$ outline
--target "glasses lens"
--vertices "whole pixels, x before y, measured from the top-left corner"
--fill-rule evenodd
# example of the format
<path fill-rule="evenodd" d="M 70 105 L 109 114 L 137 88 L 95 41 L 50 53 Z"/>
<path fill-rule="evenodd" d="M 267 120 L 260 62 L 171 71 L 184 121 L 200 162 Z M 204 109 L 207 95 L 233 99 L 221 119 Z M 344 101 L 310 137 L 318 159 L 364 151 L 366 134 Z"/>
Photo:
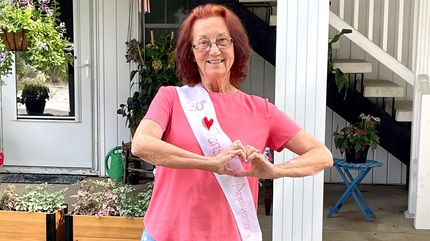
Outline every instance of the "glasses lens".
<path fill-rule="evenodd" d="M 195 49 L 198 51 L 206 51 L 210 50 L 211 44 L 211 43 L 209 40 L 203 39 L 192 45 L 194 49 Z M 215 43 L 219 49 L 229 48 L 233 40 L 232 38 L 220 38 L 216 40 Z"/>
<path fill-rule="evenodd" d="M 216 40 L 216 45 L 217 43 L 218 48 L 226 48 L 230 46 L 231 42 L 231 40 L 226 38 L 221 38 Z"/>

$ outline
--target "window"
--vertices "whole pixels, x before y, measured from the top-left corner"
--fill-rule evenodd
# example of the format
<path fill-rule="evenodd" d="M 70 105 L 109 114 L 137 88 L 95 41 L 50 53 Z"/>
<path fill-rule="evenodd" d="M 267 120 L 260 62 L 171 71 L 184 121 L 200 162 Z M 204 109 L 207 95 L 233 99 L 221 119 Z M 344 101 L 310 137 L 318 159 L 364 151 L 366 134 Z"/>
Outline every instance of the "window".
<path fill-rule="evenodd" d="M 29 70 L 26 63 L 26 56 L 25 52 L 20 52 L 15 54 L 17 94 L 17 98 L 20 98 L 22 94 L 24 86 L 30 84 L 43 85 L 49 88 L 49 97 L 42 111 L 35 111 L 29 110 L 29 107 L 21 103 L 17 103 L 17 107 L 18 119 L 37 119 L 41 118 L 46 119 L 69 119 L 74 120 L 75 114 L 74 69 L 72 65 L 66 66 L 67 72 L 65 73 L 56 68 L 46 72 L 42 70 L 34 72 Z M 66 35 L 73 43 L 73 0 L 57 0 L 60 6 L 61 15 L 60 20 L 66 24 L 67 31 Z"/>

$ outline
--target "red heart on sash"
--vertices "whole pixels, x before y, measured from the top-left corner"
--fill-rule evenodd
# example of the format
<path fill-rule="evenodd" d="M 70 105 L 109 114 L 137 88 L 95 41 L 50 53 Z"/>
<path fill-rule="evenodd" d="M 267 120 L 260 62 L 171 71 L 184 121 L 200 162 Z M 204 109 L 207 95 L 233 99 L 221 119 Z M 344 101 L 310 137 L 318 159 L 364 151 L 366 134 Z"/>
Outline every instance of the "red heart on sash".
<path fill-rule="evenodd" d="M 210 128 L 212 125 L 214 121 L 213 119 L 209 119 L 206 117 L 204 117 L 203 120 L 203 122 L 205 126 L 209 131 L 210 129 Z"/>

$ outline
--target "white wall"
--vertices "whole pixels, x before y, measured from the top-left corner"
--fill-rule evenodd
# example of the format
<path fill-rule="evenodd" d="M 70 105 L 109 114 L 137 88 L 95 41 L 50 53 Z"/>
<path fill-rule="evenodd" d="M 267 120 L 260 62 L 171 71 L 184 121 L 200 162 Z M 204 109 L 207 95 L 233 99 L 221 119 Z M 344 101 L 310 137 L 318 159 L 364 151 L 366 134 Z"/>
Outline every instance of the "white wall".
<path fill-rule="evenodd" d="M 104 164 L 104 157 L 109 150 L 114 147 L 120 145 L 122 141 L 127 142 L 131 140 L 129 129 L 125 126 L 125 118 L 119 116 L 116 112 L 121 103 L 125 103 L 131 93 L 130 89 L 129 74 L 132 66 L 126 62 L 125 56 L 126 52 L 126 47 L 125 43 L 129 35 L 128 31 L 129 27 L 129 7 L 133 2 L 134 10 L 134 16 L 133 23 L 131 27 L 131 37 L 137 37 L 137 0 L 96 0 L 94 13 L 95 17 L 95 26 L 94 31 L 95 39 L 94 44 L 96 60 L 97 65 L 95 70 L 96 80 L 95 86 L 98 91 L 98 118 L 95 124 L 98 128 L 96 137 L 100 155 L 100 175 L 105 175 Z"/>
<path fill-rule="evenodd" d="M 271 103 L 275 104 L 275 67 L 259 55 L 254 52 L 249 62 L 250 69 L 247 78 L 241 86 L 241 90 L 249 94 L 257 95 L 266 98 L 268 98 Z"/>

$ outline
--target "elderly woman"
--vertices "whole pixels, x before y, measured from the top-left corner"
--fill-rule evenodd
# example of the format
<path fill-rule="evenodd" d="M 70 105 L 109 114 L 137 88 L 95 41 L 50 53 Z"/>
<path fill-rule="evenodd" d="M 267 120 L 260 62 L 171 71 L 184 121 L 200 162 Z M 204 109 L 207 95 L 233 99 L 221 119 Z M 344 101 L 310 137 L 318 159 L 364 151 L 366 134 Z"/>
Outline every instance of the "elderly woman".
<path fill-rule="evenodd" d="M 325 146 L 301 128 L 266 99 L 246 94 L 238 89 L 245 79 L 248 68 L 247 63 L 251 50 L 245 30 L 238 17 L 228 9 L 220 5 L 207 4 L 196 8 L 191 12 L 180 28 L 175 54 L 177 65 L 177 73 L 185 85 L 181 87 L 162 87 L 154 99 L 145 117 L 140 124 L 132 141 L 132 153 L 146 161 L 157 166 L 157 170 L 151 202 L 144 218 L 145 230 L 141 240 L 197 240 L 262 240 L 256 213 L 258 192 L 258 178 L 302 177 L 315 174 L 332 165 L 332 155 Z M 275 165 L 269 162 L 262 153 L 265 147 L 280 151 L 286 148 L 300 155 L 284 164 Z"/>

